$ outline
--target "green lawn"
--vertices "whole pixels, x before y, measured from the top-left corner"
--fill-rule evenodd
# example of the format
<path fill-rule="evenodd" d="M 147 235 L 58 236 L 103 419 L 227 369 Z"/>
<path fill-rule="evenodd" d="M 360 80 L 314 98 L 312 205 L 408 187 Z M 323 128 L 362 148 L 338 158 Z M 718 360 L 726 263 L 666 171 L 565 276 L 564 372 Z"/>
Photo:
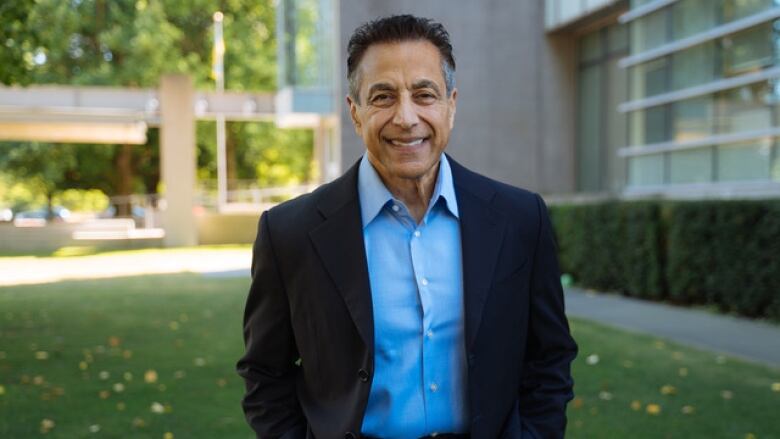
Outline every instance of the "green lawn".
<path fill-rule="evenodd" d="M 242 351 L 241 319 L 248 280 L 207 278 L 193 274 L 125 278 L 0 288 L 0 438 L 42 437 L 42 427 L 48 437 L 113 437 L 164 438 L 167 432 L 178 438 L 254 437 L 245 425 L 239 405 L 243 385 L 234 372 L 234 363 Z M 574 364 L 577 399 L 569 406 L 569 438 L 780 438 L 780 389 L 773 390 L 773 383 L 780 383 L 780 371 L 682 347 L 647 336 L 635 335 L 578 320 L 571 322 L 582 352 Z"/>

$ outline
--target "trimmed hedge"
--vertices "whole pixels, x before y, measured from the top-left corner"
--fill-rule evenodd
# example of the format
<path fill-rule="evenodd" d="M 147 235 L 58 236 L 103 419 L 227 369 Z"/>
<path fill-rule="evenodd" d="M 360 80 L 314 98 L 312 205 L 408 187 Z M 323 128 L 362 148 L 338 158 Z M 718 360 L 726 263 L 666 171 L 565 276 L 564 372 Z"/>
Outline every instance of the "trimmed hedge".
<path fill-rule="evenodd" d="M 656 300 L 666 300 L 681 304 L 711 304 L 726 312 L 734 312 L 747 316 L 780 319 L 780 200 L 753 200 L 749 201 L 706 201 L 684 202 L 654 201 L 621 202 L 613 201 L 590 204 L 550 206 L 550 214 L 555 227 L 562 271 L 571 275 L 580 286 L 606 291 L 617 291 L 630 296 Z"/>

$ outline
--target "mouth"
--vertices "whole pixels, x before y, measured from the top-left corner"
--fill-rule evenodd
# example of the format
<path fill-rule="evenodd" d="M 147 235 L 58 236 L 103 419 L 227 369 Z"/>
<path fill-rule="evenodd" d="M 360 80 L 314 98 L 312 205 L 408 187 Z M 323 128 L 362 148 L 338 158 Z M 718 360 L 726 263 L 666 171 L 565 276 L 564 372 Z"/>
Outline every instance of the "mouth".
<path fill-rule="evenodd" d="M 429 139 L 429 137 L 417 137 L 415 138 L 392 139 L 386 138 L 385 140 L 389 143 L 395 146 L 404 147 L 413 147 L 421 144 Z"/>

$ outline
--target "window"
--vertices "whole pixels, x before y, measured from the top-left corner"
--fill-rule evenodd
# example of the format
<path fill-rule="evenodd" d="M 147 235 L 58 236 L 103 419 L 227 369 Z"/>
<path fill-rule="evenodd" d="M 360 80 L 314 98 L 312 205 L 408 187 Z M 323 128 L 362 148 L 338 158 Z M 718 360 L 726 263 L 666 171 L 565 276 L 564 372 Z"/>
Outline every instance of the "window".
<path fill-rule="evenodd" d="M 670 169 L 670 183 L 674 184 L 707 183 L 712 182 L 712 148 L 708 148 L 689 150 L 671 152 L 669 155 Z"/>
<path fill-rule="evenodd" d="M 683 142 L 697 139 L 709 136 L 713 134 L 713 97 L 711 95 L 703 97 L 680 101 L 673 104 L 673 140 L 677 142 Z"/>
<path fill-rule="evenodd" d="M 673 20 L 673 38 L 677 40 L 708 30 L 718 25 L 721 6 L 721 2 L 712 0 L 680 0 L 673 5 L 671 9 L 671 13 Z"/>
<path fill-rule="evenodd" d="M 747 86 L 722 92 L 717 94 L 718 115 L 717 126 L 718 133 L 728 133 L 768 129 L 776 125 L 776 121 L 773 120 L 774 110 L 778 102 L 775 87 L 769 83 L 758 83 Z"/>
<path fill-rule="evenodd" d="M 656 107 L 651 107 L 644 110 L 635 111 L 631 113 L 631 145 L 639 145 L 663 142 L 668 140 L 667 127 L 667 106 L 660 106 Z"/>
<path fill-rule="evenodd" d="M 769 180 L 770 176 L 770 161 L 773 144 L 772 139 L 764 139 L 759 141 L 717 146 L 718 163 L 717 174 L 718 180 L 723 182 L 736 181 Z"/>
<path fill-rule="evenodd" d="M 667 42 L 667 18 L 668 8 L 664 8 L 657 11 L 632 21 L 630 26 L 631 30 L 631 49 L 634 54 L 646 51 L 662 45 Z"/>
<path fill-rule="evenodd" d="M 721 40 L 723 51 L 723 75 L 729 77 L 761 69 L 775 63 L 774 48 L 776 36 L 772 23 L 766 23 L 726 37 Z"/>
<path fill-rule="evenodd" d="M 664 183 L 664 155 L 657 155 L 638 156 L 630 158 L 629 163 L 629 182 L 631 186 L 647 186 L 660 185 Z"/>
<path fill-rule="evenodd" d="M 662 93 L 667 91 L 667 58 L 659 58 L 659 59 L 632 67 L 631 72 L 632 93 L 631 94 L 632 99 L 640 99 Z"/>
<path fill-rule="evenodd" d="M 724 21 L 729 22 L 761 12 L 770 8 L 779 2 L 776 0 L 724 0 L 723 5 Z"/>
<path fill-rule="evenodd" d="M 715 46 L 715 42 L 709 42 L 671 55 L 671 75 L 672 89 L 677 90 L 709 82 L 716 79 Z"/>

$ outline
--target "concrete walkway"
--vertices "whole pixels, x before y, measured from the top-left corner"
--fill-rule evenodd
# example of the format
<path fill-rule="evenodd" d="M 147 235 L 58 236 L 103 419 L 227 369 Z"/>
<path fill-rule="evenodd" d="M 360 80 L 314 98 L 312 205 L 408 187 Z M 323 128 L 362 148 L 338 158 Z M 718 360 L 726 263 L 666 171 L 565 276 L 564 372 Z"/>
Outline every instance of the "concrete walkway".
<path fill-rule="evenodd" d="M 695 347 L 717 352 L 780 368 L 780 326 L 739 318 L 644 301 L 613 295 L 588 293 L 576 288 L 568 288 L 565 293 L 566 311 L 569 316 L 582 318 L 631 331 L 647 333 Z"/>

